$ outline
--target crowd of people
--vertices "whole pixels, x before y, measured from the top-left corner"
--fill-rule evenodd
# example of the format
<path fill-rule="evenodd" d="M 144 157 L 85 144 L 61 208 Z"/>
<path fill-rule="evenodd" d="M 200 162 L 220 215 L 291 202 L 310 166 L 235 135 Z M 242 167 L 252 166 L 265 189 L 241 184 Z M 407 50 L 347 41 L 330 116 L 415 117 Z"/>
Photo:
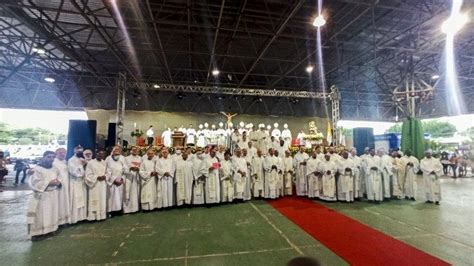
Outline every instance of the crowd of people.
<path fill-rule="evenodd" d="M 247 148 L 235 147 L 232 153 L 223 146 L 212 146 L 194 149 L 190 147 L 177 150 L 171 155 L 168 148 L 156 150 L 151 146 L 142 157 L 138 147 L 132 147 L 126 156 L 119 146 L 114 147 L 108 157 L 104 150 L 97 150 L 93 159 L 92 150 L 84 150 L 81 146 L 76 147 L 74 156 L 66 161 L 66 149 L 60 148 L 54 152 L 47 151 L 38 165 L 28 171 L 30 185 L 34 192 L 30 202 L 27 215 L 28 233 L 33 237 L 56 231 L 59 226 L 84 221 L 103 220 L 119 214 L 170 208 L 174 206 L 209 205 L 225 202 L 240 202 L 258 198 L 273 199 L 294 194 L 298 196 L 331 201 L 353 202 L 364 198 L 376 203 L 391 199 L 403 199 L 416 200 L 416 174 L 420 168 L 423 173 L 426 201 L 438 204 L 441 198 L 439 177 L 444 173 L 439 159 L 432 158 L 431 151 L 426 151 L 426 157 L 420 162 L 408 152 L 404 155 L 396 150 L 389 155 L 382 150 L 366 149 L 363 155 L 357 157 L 355 149 L 341 151 L 338 155 L 333 147 L 315 147 L 308 152 L 303 146 L 294 156 L 287 148 L 281 151 L 272 147 L 265 151 L 254 148 L 249 140 Z"/>

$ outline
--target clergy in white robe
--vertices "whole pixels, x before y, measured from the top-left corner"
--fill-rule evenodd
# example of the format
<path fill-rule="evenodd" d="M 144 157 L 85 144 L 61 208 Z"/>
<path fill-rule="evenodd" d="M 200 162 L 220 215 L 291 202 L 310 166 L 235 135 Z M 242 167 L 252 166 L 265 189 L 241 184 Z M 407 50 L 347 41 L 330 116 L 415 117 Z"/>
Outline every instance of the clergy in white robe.
<path fill-rule="evenodd" d="M 251 158 L 253 158 L 257 156 L 257 147 L 256 149 L 252 141 L 249 141 L 248 143 L 248 147 L 246 148 L 247 150 L 248 156 Z"/>
<path fill-rule="evenodd" d="M 441 195 L 440 178 L 443 173 L 443 168 L 441 163 L 439 159 L 432 157 L 432 153 L 430 149 L 425 153 L 425 157 L 421 160 L 420 164 L 420 168 L 423 173 L 423 178 L 425 189 L 426 202 L 439 204 L 441 200 Z"/>
<path fill-rule="evenodd" d="M 415 200 L 416 196 L 417 184 L 417 173 L 420 169 L 420 165 L 419 160 L 415 157 L 411 155 L 411 151 L 407 151 L 405 156 L 400 159 L 401 168 L 399 172 L 399 177 L 400 185 L 402 192 L 406 198 L 411 200 Z"/>
<path fill-rule="evenodd" d="M 235 155 L 232 160 L 234 189 L 234 198 L 244 200 L 245 198 L 244 193 L 245 195 L 246 191 L 247 180 L 249 177 L 247 161 L 242 156 L 242 150 L 240 149 L 236 149 L 235 151 Z"/>
<path fill-rule="evenodd" d="M 365 163 L 366 183 L 367 197 L 369 201 L 377 201 L 375 202 L 383 201 L 383 192 L 382 173 L 382 169 L 381 158 L 375 155 L 375 149 L 370 149 L 369 155 L 365 157 Z"/>
<path fill-rule="evenodd" d="M 363 172 L 361 169 L 362 168 L 362 164 L 361 159 L 357 154 L 356 150 L 352 148 L 350 159 L 352 159 L 354 163 L 355 166 L 354 171 L 354 197 L 355 199 L 362 198 L 363 196 L 362 187 L 362 183 L 364 179 Z"/>
<path fill-rule="evenodd" d="M 96 155 L 96 159 L 89 161 L 86 167 L 85 178 L 85 184 L 87 185 L 88 195 L 87 220 L 91 221 L 98 220 L 103 220 L 107 218 L 107 193 L 106 172 L 105 151 L 98 151 Z"/>
<path fill-rule="evenodd" d="M 68 160 L 69 177 L 70 177 L 69 187 L 70 209 L 70 223 L 76 223 L 86 219 L 87 195 L 86 186 L 84 181 L 85 173 L 85 169 L 87 162 L 83 157 L 83 149 L 81 146 L 77 146 L 74 150 L 76 154 Z"/>
<path fill-rule="evenodd" d="M 278 168 L 279 164 L 279 159 L 274 154 L 274 149 L 269 149 L 267 154 L 264 160 L 263 167 L 265 171 L 264 184 L 264 197 L 272 199 L 278 198 L 279 194 L 279 172 L 282 170 Z"/>
<path fill-rule="evenodd" d="M 283 170 L 282 168 L 284 179 L 283 181 L 284 195 L 292 195 L 293 189 L 293 178 L 294 174 L 293 159 L 289 150 L 285 150 L 285 155 L 282 159 L 283 163 Z"/>
<path fill-rule="evenodd" d="M 126 181 L 124 177 L 126 165 L 124 159 L 124 158 L 121 154 L 121 149 L 119 146 L 115 146 L 112 151 L 111 155 L 106 158 L 106 181 L 108 186 L 107 207 L 107 212 L 117 212 L 122 210 L 123 203 L 124 185 Z"/>
<path fill-rule="evenodd" d="M 393 169 L 392 160 L 391 156 L 387 155 L 383 148 L 378 151 L 378 155 L 380 156 L 381 160 L 380 159 L 382 174 L 382 178 L 383 190 L 384 198 L 388 199 L 391 198 L 392 177 L 393 173 Z"/>
<path fill-rule="evenodd" d="M 33 193 L 30 199 L 27 215 L 27 227 L 29 236 L 33 237 L 50 233 L 55 231 L 58 229 L 59 223 L 58 199 L 59 199 L 58 191 L 62 186 L 59 177 L 59 172 L 52 164 L 55 157 L 55 153 L 51 151 L 46 151 L 43 155 L 41 162 L 33 169 L 33 173 L 30 177 L 28 181 Z"/>
<path fill-rule="evenodd" d="M 354 184 L 355 184 L 354 180 L 356 169 L 357 168 L 353 160 L 349 156 L 348 152 L 344 151 L 342 155 L 341 159 L 339 159 L 337 164 L 338 168 L 337 188 L 338 190 L 338 201 L 354 202 Z"/>
<path fill-rule="evenodd" d="M 170 207 L 174 205 L 174 185 L 175 163 L 169 154 L 168 149 L 164 149 L 161 151 L 162 157 L 157 160 L 156 169 L 155 171 L 158 173 L 157 188 L 157 208 L 165 208 Z"/>
<path fill-rule="evenodd" d="M 285 145 L 287 146 L 287 150 L 290 147 L 292 139 L 292 134 L 290 130 L 288 129 L 288 125 L 286 124 L 284 124 L 284 130 L 282 132 L 281 136 L 285 142 Z"/>
<path fill-rule="evenodd" d="M 308 185 L 308 197 L 311 198 L 319 198 L 320 196 L 320 186 L 321 188 L 320 181 L 321 174 L 319 171 L 319 164 L 322 162 L 317 158 L 317 154 L 314 150 L 311 157 L 306 161 L 306 177 Z"/>
<path fill-rule="evenodd" d="M 231 159 L 231 156 L 229 152 L 225 152 L 223 160 L 220 160 L 220 166 L 221 166 L 219 170 L 220 171 L 219 175 L 221 184 L 221 202 L 232 202 L 234 197 L 233 171 L 233 167 Z"/>
<path fill-rule="evenodd" d="M 194 146 L 196 141 L 196 137 L 197 133 L 195 129 L 194 129 L 192 124 L 190 124 L 188 129 L 186 131 L 186 145 L 189 146 Z"/>
<path fill-rule="evenodd" d="M 224 146 L 223 145 L 219 145 L 221 146 L 218 146 L 218 151 L 216 152 L 216 156 L 219 160 L 221 163 L 224 159 L 226 150 Z"/>
<path fill-rule="evenodd" d="M 296 172 L 296 192 L 298 196 L 305 196 L 308 194 L 307 191 L 308 187 L 306 175 L 306 162 L 309 158 L 308 154 L 304 151 L 304 146 L 300 146 L 300 148 L 299 152 L 294 155 L 294 168 Z"/>
<path fill-rule="evenodd" d="M 205 133 L 202 125 L 199 125 L 199 130 L 197 132 L 197 139 L 196 146 L 201 148 L 206 146 L 206 142 Z"/>
<path fill-rule="evenodd" d="M 402 164 L 401 155 L 399 155 L 397 151 L 393 151 L 391 155 L 392 163 L 392 185 L 391 183 L 392 191 L 392 198 L 395 199 L 401 199 L 402 197 L 402 192 L 400 180 L 401 180 L 401 174 L 404 173 L 404 168 Z"/>
<path fill-rule="evenodd" d="M 220 165 L 219 161 L 216 156 L 216 152 L 215 149 L 209 149 L 209 156 L 207 156 L 202 160 L 200 174 L 200 175 L 205 177 L 205 203 L 207 204 L 220 203 L 220 182 L 219 173 Z"/>
<path fill-rule="evenodd" d="M 62 185 L 58 192 L 59 199 L 58 203 L 59 219 L 59 225 L 66 224 L 70 223 L 70 210 L 69 187 L 69 172 L 66 159 L 66 149 L 62 148 L 56 149 L 56 157 L 53 162 L 53 167 L 57 169 L 59 173 L 59 179 Z"/>
<path fill-rule="evenodd" d="M 178 207 L 184 204 L 191 204 L 192 200 L 192 186 L 194 177 L 193 174 L 193 162 L 189 159 L 188 155 L 185 151 L 182 155 L 182 159 L 176 161 L 175 184 L 176 182 L 176 203 Z"/>
<path fill-rule="evenodd" d="M 256 156 L 253 157 L 251 164 L 252 189 L 253 197 L 256 198 L 260 198 L 264 196 L 264 169 L 263 167 L 264 159 L 260 150 L 257 150 Z"/>
<path fill-rule="evenodd" d="M 139 211 L 140 203 L 139 199 L 140 185 L 140 180 L 139 171 L 142 157 L 138 155 L 139 151 L 138 147 L 132 147 L 130 155 L 124 158 L 125 164 L 125 179 L 126 177 L 124 192 L 124 198 L 123 213 L 133 213 Z"/>
<path fill-rule="evenodd" d="M 195 205 L 200 205 L 205 203 L 204 191 L 205 177 L 200 174 L 202 162 L 204 158 L 204 154 L 203 154 L 202 150 L 198 149 L 193 159 L 193 177 L 192 198 L 192 204 Z"/>
<path fill-rule="evenodd" d="M 227 146 L 227 133 L 225 129 L 222 127 L 224 126 L 222 122 L 220 122 L 219 125 L 219 127 L 216 132 L 217 134 L 218 140 L 217 145 L 220 146 Z"/>
<path fill-rule="evenodd" d="M 246 148 L 245 148 L 243 149 L 242 150 L 242 156 L 245 160 L 247 164 L 247 175 L 246 182 L 244 190 L 244 200 L 250 200 L 252 196 L 252 191 L 251 168 L 251 164 L 252 158 L 248 153 Z"/>
<path fill-rule="evenodd" d="M 331 160 L 331 155 L 326 153 L 325 160 L 319 162 L 319 171 L 322 176 L 321 180 L 322 184 L 322 190 L 320 196 L 321 200 L 332 201 L 337 201 L 336 190 L 336 181 L 335 176 L 337 171 L 337 167 L 335 162 Z"/>
<path fill-rule="evenodd" d="M 283 159 L 280 155 L 278 151 L 279 150 L 274 149 L 273 156 L 277 158 L 278 177 L 278 181 L 277 185 L 278 189 L 277 194 L 278 192 L 278 197 L 284 196 L 284 175 L 283 171 L 284 167 L 283 163 Z"/>
<path fill-rule="evenodd" d="M 171 147 L 172 145 L 172 132 L 170 128 L 166 128 L 164 132 L 163 132 L 161 137 L 163 142 L 162 142 L 165 147 Z"/>
<path fill-rule="evenodd" d="M 238 148 L 242 149 L 246 149 L 248 147 L 248 143 L 249 141 L 247 137 L 246 132 L 244 132 L 241 136 L 241 137 L 238 142 L 237 144 Z"/>
<path fill-rule="evenodd" d="M 364 155 L 363 153 L 360 157 L 361 163 L 360 173 L 361 179 L 361 185 L 360 190 L 362 193 L 363 196 L 365 194 L 367 197 L 367 186 L 368 188 L 367 179 L 368 172 L 367 165 L 367 159 L 369 155 L 370 157 L 370 150 L 367 146 L 364 150 Z"/>
<path fill-rule="evenodd" d="M 157 205 L 157 199 L 156 184 L 158 175 L 156 171 L 157 158 L 155 156 L 155 151 L 152 149 L 148 149 L 146 155 L 142 159 L 139 174 L 140 174 L 141 190 L 140 201 L 142 209 L 147 211 L 155 209 Z"/>

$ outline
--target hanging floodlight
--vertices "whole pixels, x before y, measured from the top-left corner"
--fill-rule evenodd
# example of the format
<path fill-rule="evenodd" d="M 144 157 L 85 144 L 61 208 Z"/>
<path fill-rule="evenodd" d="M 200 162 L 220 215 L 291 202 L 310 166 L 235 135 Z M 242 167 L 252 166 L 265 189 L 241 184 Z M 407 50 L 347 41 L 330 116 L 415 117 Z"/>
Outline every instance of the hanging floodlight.
<path fill-rule="evenodd" d="M 443 22 L 441 28 L 443 33 L 447 34 L 451 34 L 453 35 L 460 31 L 464 25 L 468 23 L 469 19 L 467 15 L 468 14 L 462 14 L 460 13 L 454 16 L 450 16 L 447 20 Z"/>
<path fill-rule="evenodd" d="M 32 48 L 32 51 L 37 54 L 42 55 L 46 53 L 45 49 L 39 47 L 36 47 Z"/>
<path fill-rule="evenodd" d="M 53 83 L 55 82 L 55 79 L 50 77 L 45 77 L 44 79 L 46 82 Z"/>
<path fill-rule="evenodd" d="M 439 79 L 440 76 L 438 75 L 434 75 L 430 78 L 434 80 Z"/>
<path fill-rule="evenodd" d="M 155 84 L 152 86 L 156 89 L 160 88 L 160 85 L 156 84 Z"/>
<path fill-rule="evenodd" d="M 313 24 L 313 26 L 318 27 L 318 28 L 324 26 L 326 24 L 326 20 L 324 18 L 322 14 L 320 14 L 314 19 Z"/>
<path fill-rule="evenodd" d="M 212 72 L 212 75 L 216 77 L 217 76 L 221 73 L 220 72 L 218 69 L 214 69 Z"/>
<path fill-rule="evenodd" d="M 311 65 L 310 65 L 306 67 L 306 71 L 307 73 L 311 73 L 313 71 L 314 67 Z"/>

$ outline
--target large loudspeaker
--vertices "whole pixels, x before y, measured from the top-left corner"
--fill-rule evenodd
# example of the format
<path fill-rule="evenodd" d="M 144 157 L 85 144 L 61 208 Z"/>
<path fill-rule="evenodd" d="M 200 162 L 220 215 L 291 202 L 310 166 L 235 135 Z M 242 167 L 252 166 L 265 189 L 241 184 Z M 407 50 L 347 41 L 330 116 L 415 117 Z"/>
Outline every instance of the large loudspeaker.
<path fill-rule="evenodd" d="M 74 149 L 77 145 L 81 145 L 85 149 L 91 149 L 95 152 L 96 144 L 96 138 L 97 120 L 70 120 L 69 123 L 68 137 L 67 150 L 67 158 L 70 158 L 74 153 Z"/>
<path fill-rule="evenodd" d="M 373 148 L 375 147 L 373 129 L 371 128 L 354 128 L 353 131 L 353 140 L 354 146 L 357 150 L 357 154 L 359 155 L 363 154 L 366 147 Z"/>
<path fill-rule="evenodd" d="M 106 144 L 106 147 L 111 147 L 115 145 L 116 133 L 116 123 L 109 123 L 108 126 L 108 132 Z"/>

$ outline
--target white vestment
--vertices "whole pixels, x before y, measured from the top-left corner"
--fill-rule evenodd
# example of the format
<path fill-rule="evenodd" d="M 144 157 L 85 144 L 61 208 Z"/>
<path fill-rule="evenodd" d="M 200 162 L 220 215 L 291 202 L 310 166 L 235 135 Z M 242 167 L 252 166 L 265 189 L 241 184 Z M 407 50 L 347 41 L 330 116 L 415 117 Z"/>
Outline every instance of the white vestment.
<path fill-rule="evenodd" d="M 141 207 L 144 210 L 152 210 L 156 208 L 157 193 L 156 192 L 156 185 L 157 177 L 151 175 L 156 169 L 157 158 L 153 157 L 152 159 L 148 159 L 148 157 L 144 156 L 141 163 L 140 168 L 140 172 L 139 172 L 141 179 L 141 193 L 140 197 Z"/>
<path fill-rule="evenodd" d="M 354 198 L 361 198 L 363 197 L 362 186 L 362 181 L 364 180 L 363 171 L 361 170 L 362 166 L 360 157 L 356 156 L 352 156 L 351 158 L 353 161 L 355 166 L 354 171 Z"/>
<path fill-rule="evenodd" d="M 383 201 L 383 192 L 382 175 L 382 171 L 381 158 L 378 156 L 372 156 L 370 155 L 365 158 L 366 189 L 367 191 L 367 196 L 368 200 Z"/>
<path fill-rule="evenodd" d="M 169 155 L 167 158 L 160 158 L 157 160 L 156 169 L 155 171 L 158 173 L 157 192 L 157 208 L 163 208 L 170 207 L 174 205 L 174 189 L 173 185 L 174 181 L 173 182 L 175 171 L 175 163 L 172 158 L 171 159 Z M 167 174 L 165 177 L 165 172 Z"/>
<path fill-rule="evenodd" d="M 220 193 L 219 164 L 219 160 L 215 157 L 208 156 L 202 160 L 200 174 L 205 177 L 205 200 L 206 204 L 215 203 L 220 203 Z M 209 169 L 212 167 L 214 169 Z"/>
<path fill-rule="evenodd" d="M 306 160 L 310 158 L 309 157 L 307 153 L 303 152 L 303 153 L 299 152 L 295 154 L 294 159 L 294 168 L 296 172 L 296 192 L 298 196 L 305 196 L 309 193 L 307 193 L 308 186 L 307 185 L 306 170 L 306 166 L 307 165 L 301 164 L 306 162 Z"/>
<path fill-rule="evenodd" d="M 218 139 L 217 144 L 217 145 L 227 147 L 227 133 L 225 129 L 224 128 L 220 128 L 216 131 Z"/>
<path fill-rule="evenodd" d="M 232 164 L 231 160 L 225 160 L 225 159 L 221 161 L 221 166 L 219 176 L 220 174 L 221 190 L 221 201 L 224 202 L 232 202 L 234 197 L 233 177 Z"/>
<path fill-rule="evenodd" d="M 166 130 L 162 133 L 163 146 L 164 145 L 166 147 L 171 147 L 172 145 L 172 131 L 168 129 Z"/>
<path fill-rule="evenodd" d="M 283 162 L 283 170 L 282 168 L 284 180 L 283 181 L 284 195 L 292 195 L 293 185 L 292 187 L 293 181 L 294 170 L 293 163 L 293 158 L 290 156 L 286 157 L 282 158 Z"/>
<path fill-rule="evenodd" d="M 176 203 L 178 207 L 184 204 L 190 204 L 192 199 L 192 194 L 193 172 L 193 162 L 188 159 L 186 160 L 178 160 L 176 163 L 176 171 L 175 175 L 176 191 Z"/>
<path fill-rule="evenodd" d="M 198 130 L 197 133 L 197 139 L 196 146 L 201 148 L 206 146 L 206 139 L 205 134 L 203 130 Z"/>
<path fill-rule="evenodd" d="M 85 165 L 81 164 L 83 159 L 76 156 L 72 156 L 68 161 L 68 165 L 70 181 L 69 183 L 70 211 L 70 223 L 76 223 L 86 219 L 87 196 L 87 192 L 86 187 L 84 180 L 85 174 Z"/>
<path fill-rule="evenodd" d="M 246 187 L 248 178 L 250 173 L 248 172 L 247 161 L 244 159 L 246 158 L 234 156 L 232 160 L 234 189 L 234 198 L 239 199 L 245 199 Z M 241 174 L 242 173 L 246 174 L 245 175 Z M 239 171 L 241 172 L 240 174 Z"/>
<path fill-rule="evenodd" d="M 320 197 L 320 175 L 316 175 L 315 172 L 319 172 L 319 165 L 321 162 L 320 160 L 316 158 L 311 157 L 307 160 L 306 169 L 306 175 L 308 186 L 308 197 L 311 198 L 316 198 Z"/>
<path fill-rule="evenodd" d="M 204 186 L 205 180 L 200 177 L 202 176 L 200 172 L 202 163 L 202 159 L 198 158 L 196 155 L 193 159 L 193 176 L 194 182 L 193 180 L 192 200 L 192 204 L 197 205 L 203 204 L 205 203 L 204 190 Z"/>
<path fill-rule="evenodd" d="M 386 198 L 390 198 L 391 196 L 391 192 L 393 169 L 392 159 L 393 158 L 388 155 L 384 154 L 381 158 L 382 174 L 383 191 L 385 199 Z"/>
<path fill-rule="evenodd" d="M 260 197 L 264 196 L 264 170 L 263 166 L 264 158 L 257 155 L 257 156 L 253 157 L 251 164 L 252 189 L 253 195 L 255 197 Z"/>
<path fill-rule="evenodd" d="M 425 157 L 421 160 L 420 164 L 420 168 L 423 173 L 423 179 L 425 188 L 425 192 L 426 200 L 432 202 L 437 202 L 441 201 L 441 195 L 440 178 L 443 173 L 442 165 L 439 159 L 432 157 L 429 159 Z"/>
<path fill-rule="evenodd" d="M 263 165 L 264 171 L 265 169 L 264 186 L 264 197 L 267 198 L 274 199 L 278 197 L 279 181 L 279 174 L 278 174 L 281 169 L 278 168 L 279 164 L 279 160 L 278 157 L 274 156 L 267 155 L 264 160 Z"/>
<path fill-rule="evenodd" d="M 69 186 L 69 172 L 66 160 L 60 160 L 56 158 L 53 162 L 53 167 L 56 168 L 59 173 L 59 178 L 62 184 L 61 189 L 58 190 L 59 202 L 58 200 L 59 221 L 59 225 L 70 223 L 70 209 Z"/>
<path fill-rule="evenodd" d="M 250 148 L 247 147 L 247 153 L 250 158 L 253 158 L 257 156 L 257 149 L 253 146 Z"/>
<path fill-rule="evenodd" d="M 125 164 L 125 169 L 124 169 L 126 181 L 125 184 L 124 198 L 124 202 L 123 209 L 124 213 L 133 213 L 138 211 L 140 203 L 139 199 L 140 185 L 139 174 L 139 170 L 142 158 L 139 156 L 130 155 L 124 158 Z M 135 171 L 130 170 L 131 167 L 136 167 L 139 168 Z"/>
<path fill-rule="evenodd" d="M 86 169 L 85 176 L 85 184 L 87 185 L 88 195 L 87 220 L 91 221 L 96 220 L 103 220 L 107 218 L 107 185 L 106 180 L 100 181 L 99 182 L 98 177 L 102 176 L 106 176 L 106 164 L 105 160 L 99 161 L 95 159 L 88 162 Z"/>
<path fill-rule="evenodd" d="M 281 135 L 281 131 L 277 128 L 274 128 L 272 131 L 271 136 L 272 136 L 276 139 L 278 140 L 279 139 Z"/>
<path fill-rule="evenodd" d="M 357 168 L 353 160 L 349 158 L 346 159 L 342 158 L 338 161 L 337 167 L 338 166 L 339 177 L 337 181 L 338 197 L 338 201 L 354 202 L 354 186 L 355 182 L 354 182 L 356 170 Z"/>
<path fill-rule="evenodd" d="M 292 139 L 292 134 L 290 130 L 288 129 L 284 129 L 281 134 L 281 136 L 285 142 L 286 149 L 288 149 L 290 147 Z"/>
<path fill-rule="evenodd" d="M 58 186 L 49 186 L 49 182 L 60 177 L 57 169 L 53 167 L 49 169 L 44 168 L 40 166 L 35 166 L 33 175 L 29 179 L 30 188 L 34 191 L 30 199 L 27 215 L 27 224 L 28 234 L 31 236 L 43 235 L 57 230 L 59 225 L 58 198 L 59 200 L 58 190 Z"/>
<path fill-rule="evenodd" d="M 194 145 L 196 140 L 196 135 L 197 133 L 195 129 L 193 128 L 189 128 L 186 133 L 186 144 L 189 145 Z"/>
<path fill-rule="evenodd" d="M 416 198 L 417 182 L 417 173 L 419 170 L 420 166 L 419 162 L 417 158 L 413 156 L 403 156 L 400 160 L 401 168 L 399 172 L 399 179 L 401 190 L 404 195 L 410 198 Z M 408 166 L 407 163 L 412 163 L 414 166 Z"/>
<path fill-rule="evenodd" d="M 120 154 L 117 159 L 118 160 L 114 160 L 111 155 L 106 158 L 106 179 L 108 186 L 108 190 L 107 211 L 109 212 L 118 211 L 122 210 L 124 189 L 124 185 L 125 183 L 118 186 L 112 183 L 115 181 L 121 181 L 126 182 L 124 175 L 126 166 L 124 161 L 124 157 Z"/>
<path fill-rule="evenodd" d="M 325 160 L 320 162 L 319 167 L 319 172 L 321 172 L 322 178 L 322 193 L 320 194 L 320 198 L 324 200 L 331 201 L 335 201 L 337 200 L 336 193 L 336 183 L 335 176 L 337 169 L 336 163 L 333 161 L 327 161 Z M 330 171 L 329 175 L 328 171 Z"/>
<path fill-rule="evenodd" d="M 401 176 L 404 172 L 404 168 L 402 164 L 402 159 L 397 157 L 392 157 L 392 186 L 391 184 L 392 190 L 392 196 L 400 199 L 402 196 L 402 192 L 400 180 L 402 179 Z"/>

